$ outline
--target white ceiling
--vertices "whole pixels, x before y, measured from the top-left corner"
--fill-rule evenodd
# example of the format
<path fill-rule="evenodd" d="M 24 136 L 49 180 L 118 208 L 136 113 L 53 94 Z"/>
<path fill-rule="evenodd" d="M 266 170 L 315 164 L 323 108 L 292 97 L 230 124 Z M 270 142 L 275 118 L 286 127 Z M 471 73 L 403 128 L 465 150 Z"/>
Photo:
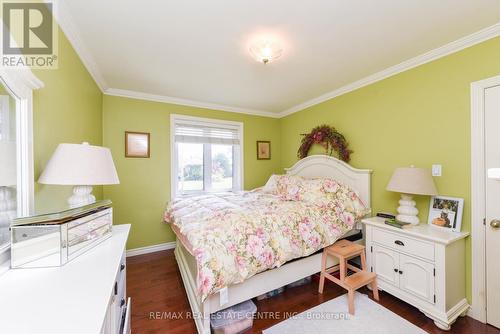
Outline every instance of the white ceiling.
<path fill-rule="evenodd" d="M 64 30 L 104 91 L 125 94 L 147 93 L 166 100 L 186 104 L 212 106 L 227 110 L 281 114 L 312 104 L 320 96 L 334 92 L 351 83 L 500 22 L 500 0 L 315 0 L 212 0 L 208 1 L 180 0 L 158 1 L 148 0 L 65 0 L 59 16 Z M 284 55 L 275 62 L 265 65 L 256 62 L 248 53 L 249 41 L 256 36 L 267 34 L 278 37 L 284 48 Z"/>

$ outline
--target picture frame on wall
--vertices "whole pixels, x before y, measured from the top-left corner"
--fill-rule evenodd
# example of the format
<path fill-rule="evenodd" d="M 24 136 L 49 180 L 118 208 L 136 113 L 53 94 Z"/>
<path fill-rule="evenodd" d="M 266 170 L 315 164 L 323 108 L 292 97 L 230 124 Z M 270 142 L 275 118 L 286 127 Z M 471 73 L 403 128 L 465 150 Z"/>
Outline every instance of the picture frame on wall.
<path fill-rule="evenodd" d="M 271 142 L 269 141 L 257 141 L 257 159 L 260 160 L 270 160 L 271 158 Z"/>
<path fill-rule="evenodd" d="M 448 229 L 455 232 L 460 232 L 461 230 L 462 218 L 464 202 L 463 198 L 448 197 L 442 196 L 432 196 L 430 202 L 428 224 L 434 227 Z"/>
<path fill-rule="evenodd" d="M 125 157 L 132 158 L 150 158 L 150 133 L 141 132 L 125 131 Z"/>

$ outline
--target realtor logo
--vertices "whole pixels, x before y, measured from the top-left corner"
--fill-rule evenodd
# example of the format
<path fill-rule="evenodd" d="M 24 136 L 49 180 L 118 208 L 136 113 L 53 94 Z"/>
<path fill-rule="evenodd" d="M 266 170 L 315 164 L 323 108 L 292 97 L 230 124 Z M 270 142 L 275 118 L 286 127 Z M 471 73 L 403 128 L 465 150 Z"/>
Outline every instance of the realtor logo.
<path fill-rule="evenodd" d="M 2 17 L 3 21 L 2 32 L 2 58 L 1 65 L 7 67 L 24 67 L 52 69 L 57 68 L 57 24 L 53 18 L 53 3 L 47 2 L 46 3 L 23 1 L 24 2 L 12 1 L 2 1 Z"/>

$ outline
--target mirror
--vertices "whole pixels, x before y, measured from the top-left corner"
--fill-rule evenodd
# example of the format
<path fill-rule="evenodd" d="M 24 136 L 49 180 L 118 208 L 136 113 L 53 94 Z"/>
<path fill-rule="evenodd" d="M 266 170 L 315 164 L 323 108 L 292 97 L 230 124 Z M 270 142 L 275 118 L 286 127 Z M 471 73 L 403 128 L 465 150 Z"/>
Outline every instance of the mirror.
<path fill-rule="evenodd" d="M 18 209 L 17 202 L 18 176 L 17 173 L 18 162 L 17 164 L 17 123 L 16 106 L 18 102 L 17 98 L 13 96 L 8 88 L 2 82 L 0 86 L 0 250 L 6 247 L 10 244 L 10 235 L 9 231 L 10 221 L 20 213 Z"/>

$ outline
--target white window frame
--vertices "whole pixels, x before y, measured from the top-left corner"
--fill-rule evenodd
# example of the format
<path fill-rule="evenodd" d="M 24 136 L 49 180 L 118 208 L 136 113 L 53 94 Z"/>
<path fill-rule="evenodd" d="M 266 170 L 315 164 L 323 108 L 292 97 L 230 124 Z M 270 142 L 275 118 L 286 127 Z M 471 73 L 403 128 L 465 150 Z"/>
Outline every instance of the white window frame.
<path fill-rule="evenodd" d="M 209 118 L 198 117 L 176 114 L 170 114 L 170 153 L 171 175 L 171 197 L 172 199 L 179 196 L 188 195 L 186 194 L 180 194 L 177 192 L 178 186 L 178 155 L 177 146 L 175 142 L 175 125 L 180 122 L 185 123 L 189 123 L 200 126 L 207 126 L 209 125 L 224 128 L 237 129 L 238 133 L 239 147 L 239 159 L 235 159 L 234 150 L 233 153 L 233 178 L 236 174 L 236 181 L 234 178 L 232 191 L 238 191 L 243 189 L 244 181 L 244 164 L 243 137 L 244 126 L 242 122 L 229 121 Z M 204 157 L 211 156 L 209 145 L 204 145 Z M 204 160 L 204 176 L 211 174 L 206 174 L 207 169 L 211 167 Z M 201 191 L 191 192 L 188 194 L 199 194 L 206 193 L 209 191 L 203 190 Z"/>
<path fill-rule="evenodd" d="M 16 98 L 16 124 L 17 170 L 17 199 L 18 215 L 23 216 L 27 216 L 33 214 L 34 210 L 34 170 L 33 147 L 33 90 L 38 89 L 43 87 L 43 83 L 27 68 L 14 69 L 0 68 L 0 79 L 11 95 Z M 0 248 L 0 276 L 10 268 L 10 244 Z"/>

